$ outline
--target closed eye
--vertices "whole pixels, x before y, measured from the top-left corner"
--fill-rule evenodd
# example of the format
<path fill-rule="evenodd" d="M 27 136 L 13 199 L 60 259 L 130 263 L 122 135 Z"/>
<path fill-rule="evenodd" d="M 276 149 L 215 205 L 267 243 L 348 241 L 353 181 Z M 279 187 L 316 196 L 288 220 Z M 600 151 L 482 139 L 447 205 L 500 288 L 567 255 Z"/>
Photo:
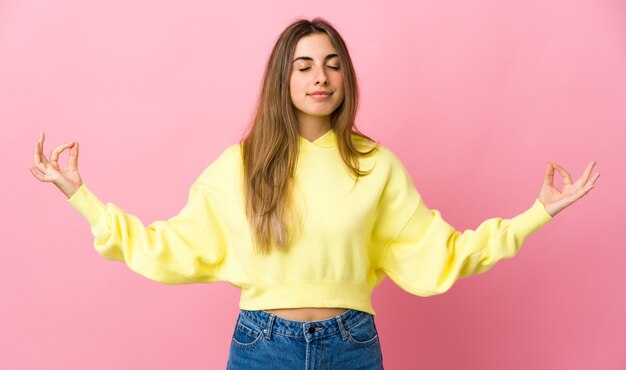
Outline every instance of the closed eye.
<path fill-rule="evenodd" d="M 330 68 L 335 70 L 339 70 L 339 67 L 337 66 L 338 67 L 334 66 L 327 66 Z M 299 69 L 299 71 L 305 71 L 310 69 L 312 67 L 306 67 L 308 68 Z"/>

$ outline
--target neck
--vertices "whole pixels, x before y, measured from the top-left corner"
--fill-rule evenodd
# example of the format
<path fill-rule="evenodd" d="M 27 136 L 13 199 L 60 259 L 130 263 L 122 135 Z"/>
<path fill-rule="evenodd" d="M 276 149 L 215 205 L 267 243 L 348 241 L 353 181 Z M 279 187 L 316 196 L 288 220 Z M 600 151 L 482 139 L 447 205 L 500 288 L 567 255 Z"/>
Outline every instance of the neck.
<path fill-rule="evenodd" d="M 311 142 L 318 138 L 331 129 L 331 124 L 330 115 L 326 116 L 298 116 L 299 134 Z"/>

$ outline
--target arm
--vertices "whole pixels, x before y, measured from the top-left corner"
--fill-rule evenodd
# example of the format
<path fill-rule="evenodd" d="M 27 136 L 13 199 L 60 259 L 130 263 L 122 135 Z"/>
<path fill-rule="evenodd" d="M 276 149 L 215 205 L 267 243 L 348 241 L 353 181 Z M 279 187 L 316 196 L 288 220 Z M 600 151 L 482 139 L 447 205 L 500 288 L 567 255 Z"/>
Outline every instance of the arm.
<path fill-rule="evenodd" d="M 127 213 L 113 203 L 104 204 L 84 185 L 78 172 L 78 142 L 62 144 L 52 151 L 49 159 L 42 153 L 45 137 L 42 131 L 34 148 L 34 166 L 28 169 L 40 182 L 52 182 L 66 195 L 68 203 L 81 213 L 90 224 L 96 250 L 105 258 L 124 262 L 134 271 L 143 276 L 156 281 L 171 284 L 218 281 L 224 278 L 229 269 L 227 265 L 227 240 L 218 211 L 218 201 L 223 198 L 224 191 L 232 191 L 232 184 L 226 184 L 223 179 L 231 177 L 238 157 L 234 155 L 237 145 L 232 145 L 220 155 L 218 159 L 208 166 L 190 188 L 187 204 L 177 215 L 163 221 L 156 221 L 146 227 L 136 216 Z M 59 154 L 69 148 L 68 167 L 61 168 L 58 163 Z M 229 204 L 220 204 L 224 209 Z"/>
<path fill-rule="evenodd" d="M 149 279 L 168 284 L 210 282 L 218 280 L 221 262 L 224 258 L 226 250 L 225 240 L 221 235 L 222 229 L 214 209 L 201 211 L 200 207 L 211 206 L 210 199 L 204 197 L 199 185 L 195 184 L 191 187 L 187 203 L 177 215 L 166 220 L 156 221 L 146 226 L 135 216 L 127 213 L 113 203 L 104 204 L 83 184 L 74 195 L 66 201 L 83 215 L 90 225 L 96 251 L 106 259 L 125 262 L 131 270 Z"/>
<path fill-rule="evenodd" d="M 501 259 L 515 256 L 526 238 L 552 219 L 541 201 L 536 199 L 530 208 L 512 219 L 492 218 L 484 221 L 474 230 L 459 231 L 446 222 L 439 211 L 428 207 L 415 187 L 410 175 L 395 154 L 387 151 L 388 174 L 386 186 L 379 203 L 378 221 L 375 234 L 377 243 L 382 248 L 379 268 L 403 289 L 415 295 L 426 296 L 443 293 L 449 289 L 458 279 L 487 271 Z"/>
<path fill-rule="evenodd" d="M 445 293 L 458 279 L 488 271 L 501 259 L 514 257 L 526 238 L 552 219 L 541 202 L 537 199 L 529 209 L 511 219 L 493 218 L 484 221 L 474 230 L 469 229 L 462 232 L 455 229 L 444 220 L 438 210 L 430 210 L 419 197 L 416 208 L 399 234 L 389 244 L 384 252 L 381 265 L 386 274 L 403 289 L 415 295 L 426 296 Z"/>

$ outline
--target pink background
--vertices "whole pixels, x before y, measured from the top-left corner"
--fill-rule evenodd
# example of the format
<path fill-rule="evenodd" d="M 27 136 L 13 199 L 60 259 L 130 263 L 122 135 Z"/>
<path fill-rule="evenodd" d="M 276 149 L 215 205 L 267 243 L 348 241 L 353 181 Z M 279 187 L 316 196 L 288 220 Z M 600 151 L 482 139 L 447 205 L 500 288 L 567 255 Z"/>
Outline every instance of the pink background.
<path fill-rule="evenodd" d="M 626 4 L 620 0 L 559 0 L 444 2 L 439 1 L 317 2 L 302 6 L 293 1 L 208 3 L 203 1 L 53 1 L 3 0 L 0 4 L 0 123 L 2 127 L 2 250 L 0 324 L 0 369 L 224 369 L 238 308 L 239 291 L 228 284 L 166 286 L 138 276 L 123 264 L 104 260 L 93 249 L 89 226 L 54 185 L 37 181 L 28 171 L 39 130 L 47 132 L 46 156 L 57 144 L 80 141 L 79 169 L 84 182 L 103 202 L 113 202 L 147 223 L 174 215 L 184 204 L 190 183 L 226 146 L 239 140 L 251 116 L 266 59 L 279 32 L 297 17 L 324 16 L 343 34 L 354 60 L 363 93 L 357 126 L 397 153 L 411 173 L 428 206 L 441 210 L 446 220 L 461 231 L 492 217 L 512 217 L 530 207 L 539 191 L 548 159 L 562 165 L 577 179 L 592 159 L 601 175 L 594 189 L 527 240 L 516 258 L 502 261 L 487 273 L 458 281 L 447 294 L 425 298 L 409 295 L 387 278 L 373 295 L 385 366 L 390 369 L 626 369 L 626 249 L 624 245 L 626 82 Z"/>

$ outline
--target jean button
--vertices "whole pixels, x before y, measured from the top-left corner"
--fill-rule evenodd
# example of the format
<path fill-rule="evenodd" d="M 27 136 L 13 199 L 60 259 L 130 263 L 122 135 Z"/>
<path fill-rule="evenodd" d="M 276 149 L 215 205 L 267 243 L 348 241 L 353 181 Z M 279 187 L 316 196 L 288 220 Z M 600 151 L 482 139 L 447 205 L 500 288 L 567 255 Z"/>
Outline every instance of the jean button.
<path fill-rule="evenodd" d="M 316 331 L 314 327 L 310 326 L 312 327 L 309 327 L 308 331 L 311 335 L 312 334 Z"/>

